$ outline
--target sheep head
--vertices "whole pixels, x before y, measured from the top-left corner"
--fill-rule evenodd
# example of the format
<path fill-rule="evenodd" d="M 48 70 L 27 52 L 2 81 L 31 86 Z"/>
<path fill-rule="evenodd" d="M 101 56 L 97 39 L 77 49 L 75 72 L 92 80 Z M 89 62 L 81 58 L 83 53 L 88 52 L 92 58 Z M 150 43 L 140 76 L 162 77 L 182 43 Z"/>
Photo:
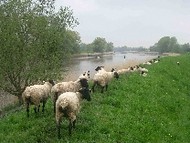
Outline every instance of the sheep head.
<path fill-rule="evenodd" d="M 91 101 L 91 97 L 90 94 L 91 90 L 87 88 L 82 88 L 79 90 L 80 91 L 78 92 L 82 94 L 82 99 L 86 99 L 87 101 Z"/>
<path fill-rule="evenodd" d="M 98 71 L 102 69 L 103 68 L 105 67 L 103 66 L 99 66 L 94 70 L 97 71 Z"/>
<path fill-rule="evenodd" d="M 81 85 L 81 87 L 89 88 L 87 87 L 89 87 L 88 82 L 88 80 L 84 78 L 80 79 L 79 81 Z"/>
<path fill-rule="evenodd" d="M 52 84 L 53 87 L 55 84 L 53 80 L 48 80 L 49 83 Z"/>

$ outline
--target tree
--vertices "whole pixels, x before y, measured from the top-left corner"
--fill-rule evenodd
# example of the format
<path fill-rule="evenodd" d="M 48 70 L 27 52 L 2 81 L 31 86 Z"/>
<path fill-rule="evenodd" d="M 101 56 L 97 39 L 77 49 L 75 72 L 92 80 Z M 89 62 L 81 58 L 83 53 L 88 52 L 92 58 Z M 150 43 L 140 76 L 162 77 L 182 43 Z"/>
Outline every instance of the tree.
<path fill-rule="evenodd" d="M 190 44 L 188 43 L 181 45 L 182 52 L 190 52 Z"/>
<path fill-rule="evenodd" d="M 176 37 L 171 37 L 171 38 L 168 36 L 164 36 L 166 37 L 162 37 L 155 45 L 150 47 L 150 51 L 156 51 L 162 54 L 162 53 L 169 52 L 175 52 L 179 53 L 181 51 L 180 46 L 177 41 Z"/>
<path fill-rule="evenodd" d="M 66 34 L 65 33 L 65 38 L 63 42 L 65 46 L 64 47 L 68 46 L 66 45 L 71 45 L 68 47 L 71 47 L 67 50 L 69 50 L 69 53 L 73 54 L 81 52 L 80 51 L 80 45 L 81 41 L 80 38 L 79 33 L 74 31 L 68 30 Z"/>
<path fill-rule="evenodd" d="M 1 0 L 0 3 L 0 66 L 1 64 L 0 73 L 0 89 L 10 93 L 18 97 L 20 104 L 22 101 L 21 95 L 27 85 L 32 84 L 39 80 L 45 80 L 58 77 L 58 73 L 62 70 L 62 65 L 64 61 L 63 57 L 67 57 L 69 53 L 68 49 L 73 47 L 72 46 L 70 41 L 67 45 L 64 42 L 69 34 L 73 36 L 69 37 L 75 37 L 71 34 L 72 32 L 68 29 L 72 29 L 74 26 L 78 25 L 78 21 L 74 17 L 72 11 L 68 7 L 62 8 L 57 12 L 55 13 L 54 0 L 34 0 L 36 1 L 28 0 L 23 1 L 19 0 Z M 72 40 L 75 41 L 76 37 Z"/>
<path fill-rule="evenodd" d="M 94 52 L 98 52 L 103 53 L 105 50 L 107 43 L 105 39 L 106 38 L 102 38 L 98 37 L 92 42 L 92 47 Z"/>
<path fill-rule="evenodd" d="M 105 51 L 108 52 L 113 51 L 113 49 L 114 47 L 112 42 L 111 42 L 107 43 L 107 45 Z"/>
<path fill-rule="evenodd" d="M 169 48 L 170 38 L 169 36 L 166 36 L 162 38 L 158 41 L 157 46 L 157 48 L 159 53 L 169 52 Z"/>

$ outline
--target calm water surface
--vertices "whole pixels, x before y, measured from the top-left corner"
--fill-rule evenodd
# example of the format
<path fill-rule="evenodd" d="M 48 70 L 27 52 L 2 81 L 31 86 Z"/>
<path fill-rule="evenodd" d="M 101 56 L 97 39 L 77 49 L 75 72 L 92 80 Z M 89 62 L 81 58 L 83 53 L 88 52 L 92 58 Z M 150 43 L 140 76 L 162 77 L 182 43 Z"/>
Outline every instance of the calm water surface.
<path fill-rule="evenodd" d="M 66 67 L 67 71 L 64 75 L 63 73 L 64 80 L 62 81 L 69 81 L 73 80 L 73 81 L 77 79 L 79 75 L 81 75 L 84 71 L 88 71 L 88 69 L 91 73 L 91 77 L 92 79 L 95 73 L 96 73 L 95 68 L 98 66 L 102 65 L 105 67 L 106 71 L 110 71 L 112 67 L 113 68 L 121 69 L 124 68 L 128 68 L 129 66 L 133 66 L 144 62 L 154 58 L 156 58 L 159 56 L 157 55 L 148 54 L 142 53 L 128 53 L 124 54 L 120 53 L 116 53 L 112 55 L 106 55 L 100 58 L 73 58 L 70 62 L 68 66 Z"/>

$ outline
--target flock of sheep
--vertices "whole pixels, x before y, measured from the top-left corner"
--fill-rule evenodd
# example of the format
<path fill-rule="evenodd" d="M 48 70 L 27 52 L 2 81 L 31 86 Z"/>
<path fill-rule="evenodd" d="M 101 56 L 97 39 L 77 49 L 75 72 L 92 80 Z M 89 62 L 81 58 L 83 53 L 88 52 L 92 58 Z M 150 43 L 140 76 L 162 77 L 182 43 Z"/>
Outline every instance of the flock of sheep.
<path fill-rule="evenodd" d="M 35 113 L 39 112 L 40 104 L 41 102 L 42 104 L 42 112 L 44 112 L 45 105 L 51 93 L 53 94 L 53 103 L 56 122 L 58 134 L 58 138 L 60 138 L 61 137 L 60 132 L 60 126 L 62 118 L 62 117 L 66 117 L 69 121 L 69 133 L 71 136 L 71 132 L 74 127 L 75 129 L 76 118 L 78 113 L 79 113 L 81 101 L 84 99 L 88 100 L 86 101 L 91 101 L 91 97 L 90 95 L 91 91 L 89 86 L 88 81 L 90 78 L 90 71 L 87 71 L 80 75 L 76 81 L 62 82 L 55 84 L 53 80 L 50 80 L 46 82 L 42 85 L 35 85 L 26 87 L 25 91 L 23 92 L 22 97 L 26 106 L 27 117 L 29 117 L 29 107 L 30 105 L 34 105 L 34 109 Z M 104 87 L 106 91 L 107 90 L 109 82 L 110 82 L 112 78 L 114 78 L 118 79 L 121 74 L 129 73 L 137 71 L 138 72 L 143 76 L 147 76 L 148 70 L 138 65 L 136 65 L 136 66 L 118 70 L 116 72 L 116 69 L 112 68 L 111 72 L 107 72 L 104 68 L 103 66 L 98 66 L 95 70 L 98 72 L 94 75 L 93 79 L 92 92 L 95 92 L 95 88 L 98 84 L 101 88 L 101 93 L 104 93 Z M 153 63 L 157 63 L 159 61 L 159 57 L 158 59 L 154 59 L 148 62 L 142 64 L 147 64 L 149 65 Z"/>

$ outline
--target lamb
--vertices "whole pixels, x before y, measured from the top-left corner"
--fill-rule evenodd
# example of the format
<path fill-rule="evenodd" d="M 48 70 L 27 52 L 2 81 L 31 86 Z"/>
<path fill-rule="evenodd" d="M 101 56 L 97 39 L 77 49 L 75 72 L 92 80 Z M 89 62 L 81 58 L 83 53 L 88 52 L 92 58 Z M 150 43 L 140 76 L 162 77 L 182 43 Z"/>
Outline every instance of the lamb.
<path fill-rule="evenodd" d="M 95 74 L 93 80 L 93 84 L 92 89 L 93 93 L 95 91 L 94 89 L 96 85 L 100 85 L 102 89 L 101 88 L 101 92 L 102 94 L 105 86 L 106 88 L 106 90 L 107 92 L 108 84 L 114 76 L 117 80 L 119 78 L 119 74 L 112 68 L 111 72 L 102 71 Z"/>
<path fill-rule="evenodd" d="M 53 86 L 51 90 L 52 93 L 54 93 L 54 97 L 53 101 L 54 105 L 54 114 L 55 112 L 56 100 L 57 100 L 59 95 L 65 92 L 75 92 L 79 91 L 79 89 L 84 87 L 87 88 L 89 87 L 88 82 L 89 81 L 85 78 L 80 78 L 75 81 L 64 82 L 58 83 Z"/>
<path fill-rule="evenodd" d="M 42 106 L 42 112 L 44 113 L 45 104 L 46 104 L 48 98 L 51 91 L 52 86 L 54 85 L 54 81 L 52 80 L 48 80 L 50 81 L 46 82 L 42 85 L 35 85 L 26 87 L 26 88 L 22 94 L 22 96 L 23 100 L 26 105 L 27 117 L 29 117 L 29 107 L 30 103 L 31 105 L 33 104 L 35 105 L 34 109 L 35 113 L 37 113 L 37 109 L 39 113 L 40 103 L 44 104 Z"/>
<path fill-rule="evenodd" d="M 56 122 L 58 134 L 58 138 L 60 138 L 60 126 L 62 117 L 66 117 L 69 121 L 69 135 L 71 135 L 72 128 L 75 128 L 76 119 L 78 112 L 79 114 L 80 109 L 80 105 L 82 100 L 85 99 L 88 101 L 91 101 L 90 92 L 91 91 L 87 88 L 82 88 L 77 92 L 66 92 L 60 95 L 57 100 L 56 103 Z"/>

